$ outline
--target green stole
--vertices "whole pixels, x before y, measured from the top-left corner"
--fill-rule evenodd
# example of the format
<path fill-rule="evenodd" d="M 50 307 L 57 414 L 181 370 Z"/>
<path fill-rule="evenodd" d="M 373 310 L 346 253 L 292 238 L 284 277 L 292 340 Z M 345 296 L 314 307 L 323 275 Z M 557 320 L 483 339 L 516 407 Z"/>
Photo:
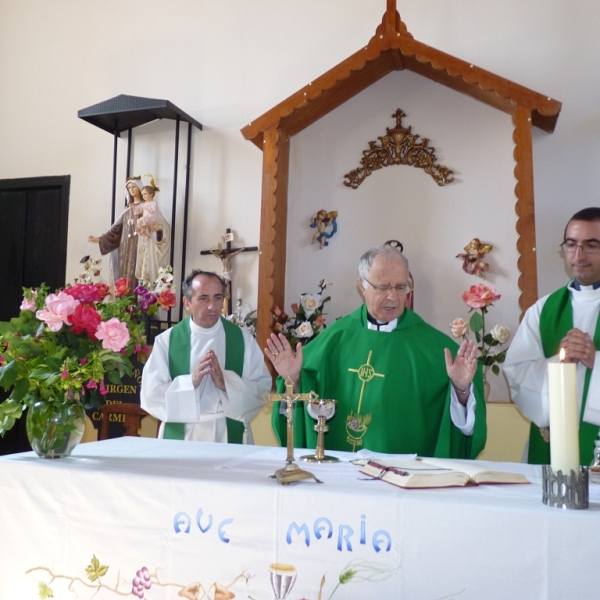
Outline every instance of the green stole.
<path fill-rule="evenodd" d="M 562 339 L 573 326 L 573 312 L 569 288 L 567 286 L 558 290 L 549 296 L 541 311 L 539 327 L 544 355 L 548 358 L 557 354 Z M 585 409 L 590 380 L 592 373 L 591 369 L 586 369 L 580 417 L 579 438 L 581 464 L 589 464 L 593 456 L 594 443 L 598 435 L 599 427 L 583 421 L 583 416 Z M 534 464 L 550 464 L 550 444 L 543 439 L 537 426 L 531 422 L 528 462 Z M 600 348 L 600 319 L 597 319 L 593 340 L 596 348 Z"/>
<path fill-rule="evenodd" d="M 190 375 L 191 332 L 190 327 L 190 317 L 187 317 L 172 328 L 169 341 L 169 369 L 172 380 L 179 375 Z M 225 370 L 230 370 L 242 377 L 244 357 L 244 341 L 241 329 L 236 325 L 221 317 L 221 321 L 225 332 L 226 349 Z M 245 429 L 245 423 L 226 417 L 228 443 L 243 443 L 243 436 Z M 163 438 L 184 440 L 185 423 L 165 423 Z"/>

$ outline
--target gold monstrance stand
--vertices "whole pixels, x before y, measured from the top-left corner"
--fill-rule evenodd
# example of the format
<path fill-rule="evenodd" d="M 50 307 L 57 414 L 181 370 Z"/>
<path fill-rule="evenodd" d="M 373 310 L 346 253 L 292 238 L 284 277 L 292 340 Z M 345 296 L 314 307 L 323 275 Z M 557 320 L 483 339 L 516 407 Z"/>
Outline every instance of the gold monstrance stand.
<path fill-rule="evenodd" d="M 272 477 L 277 479 L 278 483 L 283 485 L 287 485 L 293 482 L 311 478 L 318 483 L 323 483 L 311 473 L 301 469 L 294 461 L 294 435 L 293 422 L 295 403 L 298 401 L 312 401 L 318 398 L 318 395 L 312 391 L 307 394 L 294 394 L 293 389 L 294 383 L 289 377 L 285 382 L 286 389 L 285 394 L 266 393 L 263 397 L 266 401 L 280 401 L 285 402 L 286 407 L 285 412 L 287 423 L 287 454 L 285 467 L 276 471 Z"/>

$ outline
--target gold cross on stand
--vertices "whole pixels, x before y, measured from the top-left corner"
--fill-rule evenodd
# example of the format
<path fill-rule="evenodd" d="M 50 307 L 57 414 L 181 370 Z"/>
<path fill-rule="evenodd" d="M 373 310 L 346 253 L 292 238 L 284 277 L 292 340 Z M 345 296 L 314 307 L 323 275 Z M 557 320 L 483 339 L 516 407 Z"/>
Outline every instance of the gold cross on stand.
<path fill-rule="evenodd" d="M 295 403 L 298 401 L 310 401 L 318 398 L 318 394 L 312 391 L 307 394 L 294 393 L 293 389 L 294 385 L 293 381 L 289 377 L 285 381 L 286 390 L 284 394 L 266 393 L 262 398 L 267 401 L 277 401 L 286 402 L 285 414 L 287 422 L 287 454 L 285 467 L 276 471 L 272 478 L 276 478 L 279 484 L 286 485 L 293 482 L 311 478 L 318 483 L 323 483 L 309 472 L 301 469 L 294 461 L 294 433 L 293 424 Z"/>

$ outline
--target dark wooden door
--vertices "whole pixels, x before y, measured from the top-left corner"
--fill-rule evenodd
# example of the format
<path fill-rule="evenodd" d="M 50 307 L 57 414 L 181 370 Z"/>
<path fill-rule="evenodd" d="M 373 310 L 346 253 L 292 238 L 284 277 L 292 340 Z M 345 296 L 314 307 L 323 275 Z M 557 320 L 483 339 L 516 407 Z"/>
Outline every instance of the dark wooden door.
<path fill-rule="evenodd" d="M 45 283 L 52 289 L 64 286 L 66 270 L 66 257 L 70 176 L 0 180 L 0 212 L 2 224 L 0 238 L 0 288 L 3 292 L 0 296 L 0 320 L 7 320 L 18 315 L 22 296 L 22 286 L 33 287 Z"/>
<path fill-rule="evenodd" d="M 34 287 L 46 283 L 52 290 L 65 285 L 70 176 L 0 180 L 0 290 L 0 322 L 18 316 L 23 287 Z M 26 436 L 23 417 L 0 441 L 0 454 L 30 450 Z M 0 388 L 0 401 L 4 392 Z"/>

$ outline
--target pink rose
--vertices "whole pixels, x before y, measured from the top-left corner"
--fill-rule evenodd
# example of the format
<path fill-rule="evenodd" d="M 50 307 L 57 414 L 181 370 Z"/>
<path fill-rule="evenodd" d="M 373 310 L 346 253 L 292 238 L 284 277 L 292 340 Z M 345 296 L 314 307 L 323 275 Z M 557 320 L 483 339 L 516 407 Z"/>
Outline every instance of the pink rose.
<path fill-rule="evenodd" d="M 470 327 L 468 322 L 466 322 L 461 318 L 456 318 L 450 325 L 451 332 L 454 338 L 462 337 L 467 335 L 469 331 Z"/>
<path fill-rule="evenodd" d="M 98 326 L 95 335 L 97 339 L 102 340 L 102 347 L 113 351 L 118 352 L 122 350 L 130 340 L 130 335 L 126 324 L 120 321 L 116 318 L 112 318 L 105 322 L 101 322 Z"/>
<path fill-rule="evenodd" d="M 36 310 L 36 304 L 34 299 L 30 300 L 25 297 L 24 296 L 22 302 L 20 306 L 20 310 L 27 310 L 32 311 L 32 312 Z"/>
<path fill-rule="evenodd" d="M 45 310 L 37 310 L 36 317 L 47 324 L 51 331 L 57 332 L 61 329 L 63 324 L 71 324 L 70 316 L 73 314 L 79 305 L 79 301 L 72 297 L 72 296 L 61 291 L 57 294 L 49 294 L 45 301 Z"/>
<path fill-rule="evenodd" d="M 462 299 L 470 308 L 483 308 L 488 306 L 502 297 L 498 294 L 493 286 L 486 286 L 482 284 L 478 284 L 472 286 L 462 294 Z"/>

